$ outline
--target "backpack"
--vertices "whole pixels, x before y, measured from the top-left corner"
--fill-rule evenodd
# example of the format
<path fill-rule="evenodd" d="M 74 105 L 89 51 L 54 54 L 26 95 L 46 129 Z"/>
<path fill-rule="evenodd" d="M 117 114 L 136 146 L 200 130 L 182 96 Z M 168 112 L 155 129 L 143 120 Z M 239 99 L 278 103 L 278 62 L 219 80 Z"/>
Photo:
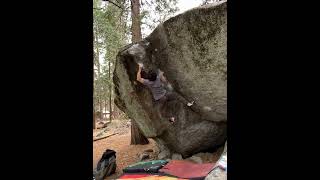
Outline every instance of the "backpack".
<path fill-rule="evenodd" d="M 97 165 L 96 171 L 94 173 L 94 179 L 97 180 L 102 180 L 107 176 L 111 175 L 111 174 L 115 173 L 116 169 L 116 152 L 112 150 L 108 149 L 103 153 L 103 154 Z"/>

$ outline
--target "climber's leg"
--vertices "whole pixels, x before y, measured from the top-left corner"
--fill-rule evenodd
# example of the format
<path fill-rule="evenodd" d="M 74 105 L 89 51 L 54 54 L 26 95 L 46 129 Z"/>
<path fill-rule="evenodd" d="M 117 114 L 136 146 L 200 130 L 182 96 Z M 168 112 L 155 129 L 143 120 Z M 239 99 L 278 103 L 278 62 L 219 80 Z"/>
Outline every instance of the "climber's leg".
<path fill-rule="evenodd" d="M 166 117 L 165 108 L 165 104 L 166 98 L 164 97 L 160 99 L 155 102 L 155 107 L 154 107 L 157 113 L 157 114 L 160 118 L 161 119 L 168 118 Z"/>
<path fill-rule="evenodd" d="M 158 114 L 160 118 L 160 119 L 164 119 L 169 120 L 169 122 L 173 123 L 175 121 L 175 117 L 173 116 L 171 112 L 171 108 L 167 105 L 170 105 L 168 104 L 168 100 L 167 96 L 165 96 L 160 99 L 161 100 L 156 101 L 156 103 L 155 107 Z"/>
<path fill-rule="evenodd" d="M 163 104 L 163 100 L 161 99 L 156 101 L 155 100 L 155 104 L 154 107 L 158 116 L 162 119 L 162 114 Z"/>
<path fill-rule="evenodd" d="M 167 102 L 173 101 L 177 101 L 182 103 L 182 104 L 187 106 L 188 107 L 193 111 L 199 114 L 201 114 L 202 110 L 201 111 L 201 107 L 196 104 L 194 104 L 194 101 L 192 101 L 190 102 L 183 97 L 179 94 L 173 91 L 170 92 L 166 94 L 167 100 Z"/>
<path fill-rule="evenodd" d="M 177 100 L 183 103 L 183 104 L 188 106 L 189 107 L 193 105 L 194 101 L 190 102 L 188 101 L 183 97 L 177 93 L 172 91 L 173 92 L 169 92 L 166 94 L 167 100 L 168 101 L 170 101 Z"/>

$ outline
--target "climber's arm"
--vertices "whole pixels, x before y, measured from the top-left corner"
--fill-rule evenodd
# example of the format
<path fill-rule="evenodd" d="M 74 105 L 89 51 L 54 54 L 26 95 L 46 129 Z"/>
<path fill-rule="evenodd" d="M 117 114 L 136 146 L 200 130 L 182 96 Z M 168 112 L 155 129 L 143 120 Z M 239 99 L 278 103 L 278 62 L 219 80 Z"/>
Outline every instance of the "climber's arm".
<path fill-rule="evenodd" d="M 167 81 L 164 75 L 162 74 L 165 73 L 160 70 L 160 75 L 159 73 L 161 81 L 165 83 L 167 83 Z"/>
<path fill-rule="evenodd" d="M 140 83 L 144 83 L 144 79 L 142 78 L 141 77 L 141 70 L 143 65 L 141 64 L 137 64 L 139 65 L 138 68 L 137 77 L 137 81 L 142 82 Z"/>
<path fill-rule="evenodd" d="M 161 81 L 165 84 L 165 89 L 170 91 L 174 90 L 173 89 L 171 85 L 167 80 L 165 76 L 162 74 L 165 73 L 160 70 L 160 75 L 159 73 Z"/>

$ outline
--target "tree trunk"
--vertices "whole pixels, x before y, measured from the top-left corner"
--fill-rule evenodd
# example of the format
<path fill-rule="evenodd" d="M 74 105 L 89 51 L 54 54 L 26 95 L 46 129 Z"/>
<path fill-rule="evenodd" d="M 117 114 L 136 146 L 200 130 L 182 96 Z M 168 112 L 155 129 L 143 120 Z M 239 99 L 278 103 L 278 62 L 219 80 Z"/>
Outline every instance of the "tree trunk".
<path fill-rule="evenodd" d="M 94 98 L 93 105 L 93 129 L 96 129 L 96 125 L 95 112 L 95 100 Z M 95 54 L 95 53 L 93 50 L 93 61 L 95 61 L 95 57 L 96 59 Z M 94 33 L 93 32 L 93 42 L 95 39 Z M 94 84 L 94 79 L 95 79 L 93 76 L 93 82 Z M 93 72 L 94 74 L 95 76 L 95 72 Z"/>
<path fill-rule="evenodd" d="M 95 107 L 95 103 L 93 103 L 93 129 L 96 129 L 96 122 L 95 111 L 96 113 Z"/>
<path fill-rule="evenodd" d="M 131 14 L 132 24 L 131 28 L 132 38 L 132 43 L 137 42 L 142 40 L 141 29 L 140 9 L 140 0 L 131 0 Z M 139 144 L 148 144 L 149 142 L 147 138 L 143 135 L 141 131 L 138 127 L 135 121 L 132 118 L 131 123 L 131 143 L 132 145 Z"/>
<path fill-rule="evenodd" d="M 101 114 L 99 118 L 102 119 L 103 117 L 102 104 L 101 89 L 101 83 L 97 82 L 97 87 L 94 88 L 97 88 L 97 95 L 99 106 L 99 110 Z M 100 64 L 100 53 L 98 45 L 98 39 L 96 35 L 95 38 L 95 39 L 97 43 L 96 48 L 97 56 L 96 63 L 98 70 L 97 75 L 97 79 L 100 79 L 100 71 L 101 73 L 100 67 L 101 69 Z"/>
<path fill-rule="evenodd" d="M 144 136 L 138 127 L 135 121 L 131 120 L 131 145 L 141 144 L 142 145 L 147 144 L 149 143 L 148 139 Z"/>
<path fill-rule="evenodd" d="M 110 115 L 109 113 L 110 123 L 112 120 L 112 84 L 113 83 L 109 83 L 109 109 Z M 109 69 L 109 80 L 110 82 L 112 81 L 111 76 L 111 60 L 110 58 L 108 63 Z"/>
<path fill-rule="evenodd" d="M 93 114 L 93 129 L 96 129 L 96 122 L 95 111 Z"/>
<path fill-rule="evenodd" d="M 140 0 L 131 0 L 131 4 L 132 24 L 131 28 L 132 36 L 132 41 L 133 43 L 142 40 L 141 29 L 140 9 Z"/>
<path fill-rule="evenodd" d="M 104 106 L 105 112 L 107 109 L 107 98 L 105 96 L 105 101 Z M 104 116 L 103 115 L 103 117 L 104 117 Z"/>
<path fill-rule="evenodd" d="M 98 104 L 98 111 L 96 111 L 101 113 L 100 104 L 101 104 L 100 102 L 100 98 L 98 96 L 97 100 Z M 98 113 L 96 118 L 99 118 L 100 120 L 101 117 Z"/>

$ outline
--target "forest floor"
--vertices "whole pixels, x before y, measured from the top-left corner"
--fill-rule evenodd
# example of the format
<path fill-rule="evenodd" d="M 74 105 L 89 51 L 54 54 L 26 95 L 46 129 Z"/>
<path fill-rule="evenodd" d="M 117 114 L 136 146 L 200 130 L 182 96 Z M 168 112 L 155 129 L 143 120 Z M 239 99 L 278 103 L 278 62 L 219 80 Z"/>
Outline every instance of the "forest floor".
<path fill-rule="evenodd" d="M 130 145 L 131 136 L 130 129 L 130 120 L 113 120 L 111 124 L 108 125 L 107 129 L 107 133 L 118 133 L 118 134 L 99 140 L 93 142 L 93 169 L 95 169 L 99 160 L 106 149 L 110 149 L 116 151 L 116 160 L 117 166 L 116 173 L 111 176 L 104 178 L 107 180 L 111 180 L 116 179 L 122 174 L 122 170 L 129 165 L 140 161 L 139 156 L 146 150 L 151 149 L 154 151 L 150 155 L 149 161 L 150 160 L 156 159 L 159 152 L 155 142 L 151 139 L 149 139 L 150 143 L 146 145 Z M 204 162 L 216 162 L 218 159 L 223 149 L 219 149 L 216 153 L 210 154 L 209 158 L 203 158 Z M 94 135 L 101 131 L 101 129 L 98 129 L 93 132 Z"/>

